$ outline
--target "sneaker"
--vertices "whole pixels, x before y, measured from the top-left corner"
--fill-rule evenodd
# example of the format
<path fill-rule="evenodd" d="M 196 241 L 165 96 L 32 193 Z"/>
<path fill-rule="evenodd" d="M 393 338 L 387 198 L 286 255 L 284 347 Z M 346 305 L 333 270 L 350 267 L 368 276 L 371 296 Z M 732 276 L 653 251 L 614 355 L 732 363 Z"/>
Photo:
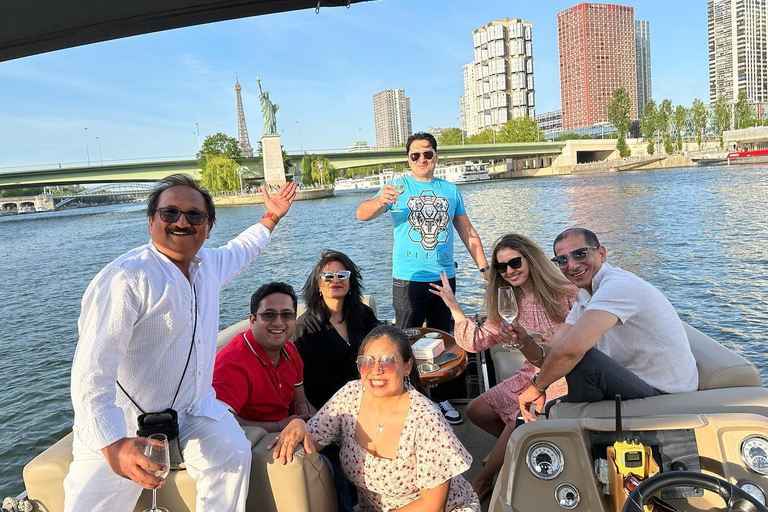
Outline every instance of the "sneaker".
<path fill-rule="evenodd" d="M 439 403 L 438 405 L 441 411 L 448 422 L 453 425 L 457 425 L 462 423 L 463 419 L 461 415 L 452 405 L 448 400 L 446 400 Z"/>

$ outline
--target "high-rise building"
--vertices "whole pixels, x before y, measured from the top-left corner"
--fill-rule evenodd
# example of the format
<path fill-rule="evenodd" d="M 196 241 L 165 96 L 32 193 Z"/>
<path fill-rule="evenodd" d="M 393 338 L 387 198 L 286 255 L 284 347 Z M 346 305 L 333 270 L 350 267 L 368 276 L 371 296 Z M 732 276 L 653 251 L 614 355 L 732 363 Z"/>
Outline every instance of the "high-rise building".
<path fill-rule="evenodd" d="M 634 11 L 632 7 L 608 4 L 581 3 L 557 14 L 560 62 L 561 104 L 564 130 L 590 126 L 607 120 L 606 109 L 615 89 L 623 86 L 629 94 L 631 109 L 630 117 L 637 120 L 638 114 Z"/>
<path fill-rule="evenodd" d="M 635 20 L 635 38 L 636 60 L 637 87 L 638 117 L 642 117 L 642 110 L 645 105 L 652 97 L 651 71 L 650 33 L 649 22 L 647 21 Z"/>
<path fill-rule="evenodd" d="M 412 132 L 410 100 L 405 94 L 403 89 L 388 89 L 373 95 L 373 100 L 376 146 L 381 148 L 403 146 Z"/>
<path fill-rule="evenodd" d="M 737 101 L 739 93 L 744 92 L 752 103 L 760 103 L 768 101 L 768 54 L 765 49 L 768 44 L 768 0 L 710 0 L 707 5 L 708 25 L 710 99 L 713 104 L 721 94 L 730 101 Z"/>
<path fill-rule="evenodd" d="M 462 98 L 462 127 L 466 127 L 467 135 L 473 135 L 487 129 L 498 129 L 509 120 L 526 116 L 535 117 L 535 96 L 533 66 L 532 24 L 520 19 L 506 19 L 499 21 L 493 21 L 477 29 L 472 32 L 474 52 L 473 70 L 464 69 L 464 94 Z"/>

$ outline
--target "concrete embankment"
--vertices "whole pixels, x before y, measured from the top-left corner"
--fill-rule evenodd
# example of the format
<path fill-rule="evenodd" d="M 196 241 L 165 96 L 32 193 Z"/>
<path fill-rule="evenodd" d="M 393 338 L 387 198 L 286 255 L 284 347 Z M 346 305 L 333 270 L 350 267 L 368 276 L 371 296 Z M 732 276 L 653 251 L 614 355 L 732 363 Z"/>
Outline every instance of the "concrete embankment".
<path fill-rule="evenodd" d="M 217 206 L 233 206 L 253 204 L 263 204 L 263 194 L 254 192 L 249 194 L 217 195 L 214 196 L 214 204 Z M 308 200 L 332 197 L 335 194 L 333 188 L 327 187 L 321 189 L 297 190 L 296 201 Z"/>
<path fill-rule="evenodd" d="M 547 167 L 512 170 L 494 173 L 490 176 L 495 179 L 502 179 L 536 177 L 546 177 L 562 175 L 572 175 L 617 171 L 640 171 L 690 167 L 697 167 L 690 155 L 673 155 L 662 159 L 645 162 L 634 162 L 630 160 L 616 160 L 587 164 L 580 164 L 569 166 L 551 166 Z"/>

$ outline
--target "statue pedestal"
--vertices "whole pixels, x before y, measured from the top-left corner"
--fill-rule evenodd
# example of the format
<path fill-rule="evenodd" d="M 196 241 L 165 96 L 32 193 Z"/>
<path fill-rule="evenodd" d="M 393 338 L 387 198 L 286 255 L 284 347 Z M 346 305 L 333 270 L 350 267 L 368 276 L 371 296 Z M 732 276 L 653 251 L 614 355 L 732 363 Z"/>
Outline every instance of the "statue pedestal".
<path fill-rule="evenodd" d="M 262 136 L 262 149 L 265 185 L 276 184 L 280 185 L 286 183 L 285 171 L 283 163 L 281 142 L 280 141 L 280 135 L 276 134 L 271 134 Z"/>

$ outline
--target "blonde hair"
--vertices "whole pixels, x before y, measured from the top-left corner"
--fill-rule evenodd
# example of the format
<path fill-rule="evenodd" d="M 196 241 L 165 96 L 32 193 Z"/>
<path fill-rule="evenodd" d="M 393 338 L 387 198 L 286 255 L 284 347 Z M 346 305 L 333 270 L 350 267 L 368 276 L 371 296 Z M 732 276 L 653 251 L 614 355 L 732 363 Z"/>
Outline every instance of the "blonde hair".
<path fill-rule="evenodd" d="M 494 243 L 491 266 L 486 294 L 486 299 L 488 319 L 495 323 L 501 323 L 501 317 L 498 311 L 498 289 L 503 286 L 510 286 L 496 268 L 498 261 L 497 253 L 502 249 L 510 249 L 520 252 L 527 262 L 529 267 L 529 278 L 532 282 L 535 300 L 544 307 L 547 315 L 551 320 L 560 323 L 564 322 L 565 318 L 560 300 L 562 295 L 574 296 L 574 292 L 568 286 L 568 281 L 546 256 L 540 247 L 525 235 L 514 233 L 505 234 Z M 514 287 L 516 296 L 519 300 L 522 292 L 518 287 Z"/>

